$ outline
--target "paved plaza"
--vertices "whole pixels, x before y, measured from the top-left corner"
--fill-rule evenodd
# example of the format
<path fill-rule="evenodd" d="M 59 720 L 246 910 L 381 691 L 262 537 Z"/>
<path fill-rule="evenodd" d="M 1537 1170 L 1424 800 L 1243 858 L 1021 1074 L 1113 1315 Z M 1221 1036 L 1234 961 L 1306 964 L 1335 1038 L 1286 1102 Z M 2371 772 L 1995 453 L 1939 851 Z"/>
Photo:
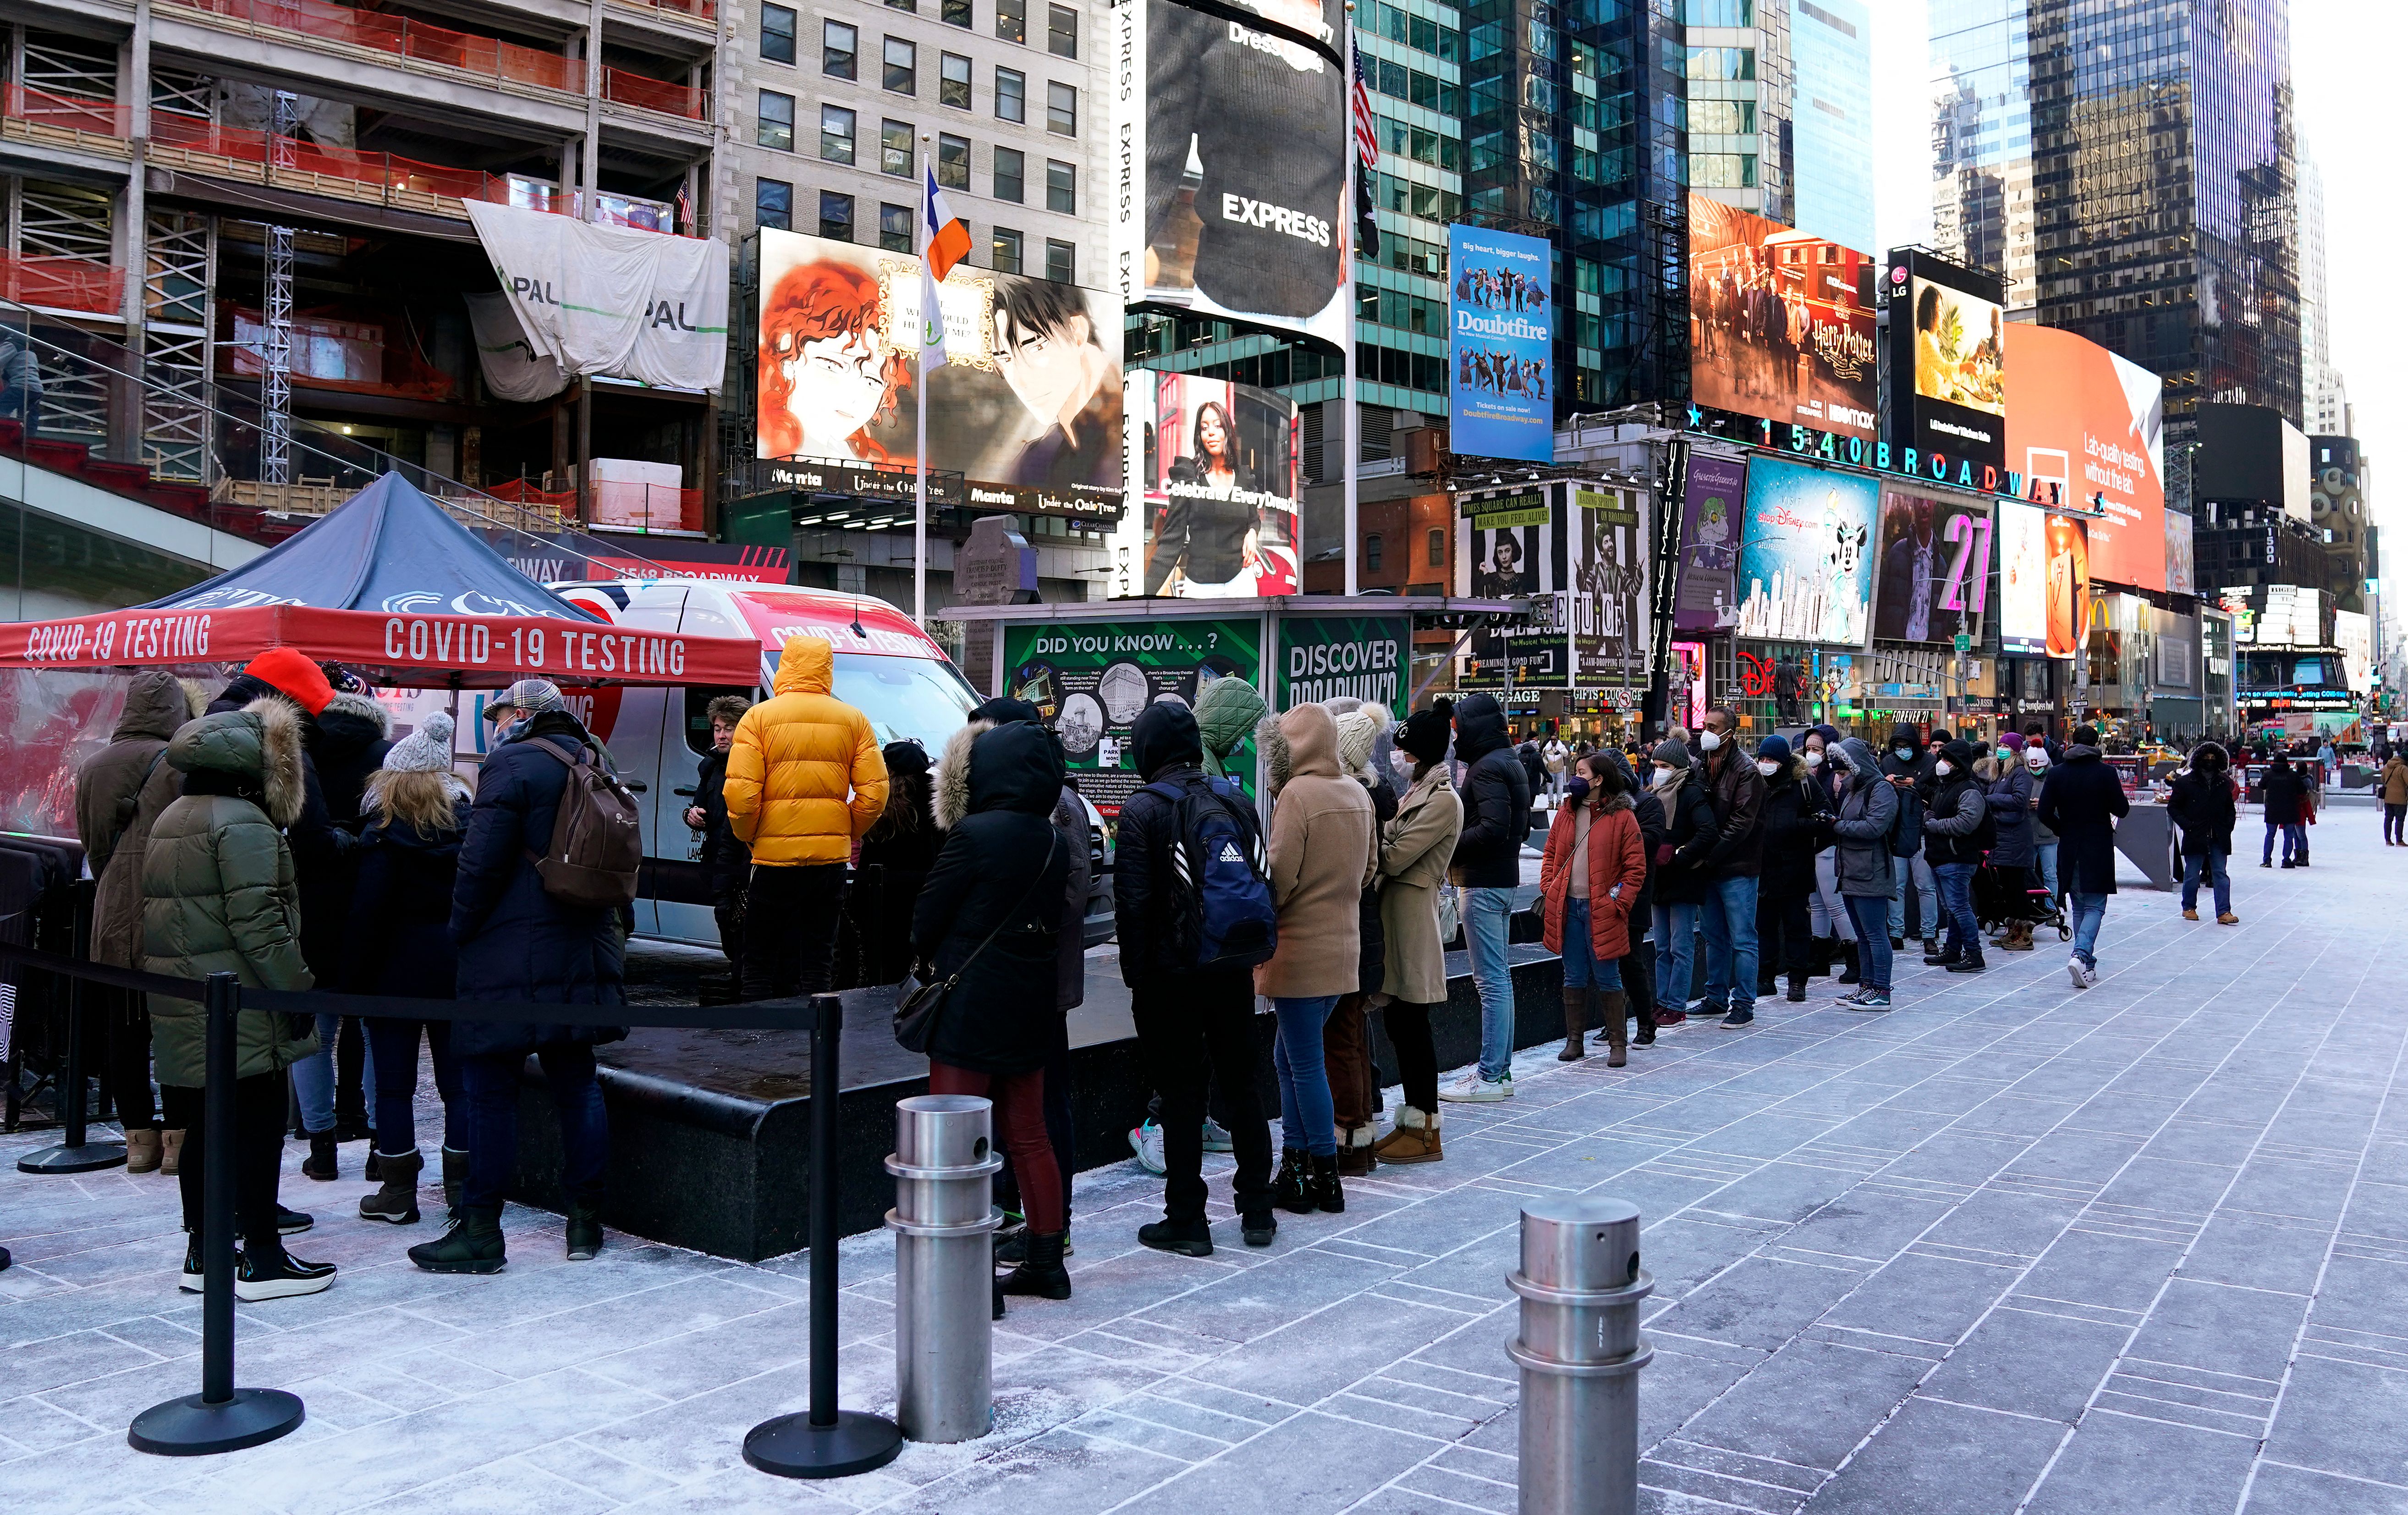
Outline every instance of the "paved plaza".
<path fill-rule="evenodd" d="M 320 1218 L 294 1250 L 344 1267 L 329 1293 L 240 1308 L 240 1380 L 303 1394 L 308 1421 L 281 1443 L 201 1462 L 152 1459 L 127 1450 L 124 1425 L 145 1405 L 198 1387 L 198 1298 L 178 1293 L 174 1183 L 157 1176 L 0 1177 L 0 1237 L 18 1256 L 0 1286 L 0 1491 L 24 1512 L 788 1510 L 1428 1512 L 1514 1508 L 1515 1378 L 1505 1355 L 1517 1208 L 1529 1198 L 1585 1190 L 1629 1198 L 1644 1211 L 1655 1363 L 1642 1373 L 1643 1508 L 1657 1511 L 2095 1512 L 2408 1511 L 2408 1109 L 2391 1103 L 2408 1026 L 2394 934 L 2408 857 L 2379 845 L 2375 810 L 2335 807 L 2317 830 L 2311 871 L 2237 870 L 2239 929 L 2182 921 L 2172 897 L 2133 888 L 2113 903 L 2096 990 L 2074 992 L 2053 941 L 1970 979 L 1902 965 L 1891 1014 L 1773 1002 L 1746 1032 L 1689 1026 L 1617 1071 L 1525 1052 L 1513 1102 L 1447 1109 L 1446 1162 L 1351 1182 L 1345 1216 L 1284 1217 L 1276 1247 L 1247 1250 L 1220 1204 L 1224 1248 L 1203 1262 L 1141 1251 L 1132 1233 L 1158 1210 L 1158 1182 L 1123 1162 L 1077 1182 L 1073 1300 L 1016 1303 L 996 1335 L 996 1431 L 976 1444 L 912 1448 L 882 1474 L 810 1487 L 754 1474 L 738 1457 L 745 1429 L 806 1399 L 803 1259 L 742 1266 L 618 1236 L 595 1262 L 560 1262 L 557 1219 L 512 1208 L 510 1269 L 495 1278 L 437 1277 L 410 1267 L 401 1249 L 436 1233 L 355 1219 L 357 1145 L 339 1184 L 304 1181 L 292 1148 L 284 1197 Z M 844 1244 L 842 1383 L 850 1406 L 892 1405 L 891 1240 L 875 1234 Z M 7 1158 L 49 1138 L 0 1138 Z"/>

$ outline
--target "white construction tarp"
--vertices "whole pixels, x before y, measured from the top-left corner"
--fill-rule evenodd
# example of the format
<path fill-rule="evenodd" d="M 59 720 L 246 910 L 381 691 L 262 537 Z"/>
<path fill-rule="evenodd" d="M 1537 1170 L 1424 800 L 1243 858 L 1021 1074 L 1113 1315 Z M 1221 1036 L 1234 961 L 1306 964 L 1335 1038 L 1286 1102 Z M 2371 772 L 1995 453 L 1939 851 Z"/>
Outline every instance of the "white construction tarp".
<path fill-rule="evenodd" d="M 465 295 L 482 373 L 487 388 L 501 398 L 516 402 L 539 401 L 560 393 L 568 382 L 556 360 L 535 352 L 511 308 L 509 298 L 498 292 Z"/>
<path fill-rule="evenodd" d="M 728 254 L 724 243 L 589 223 L 516 207 L 467 200 L 465 206 L 492 261 L 506 298 L 534 354 L 555 361 L 564 376 L 600 375 L 689 390 L 718 390 L 724 382 L 729 296 Z"/>

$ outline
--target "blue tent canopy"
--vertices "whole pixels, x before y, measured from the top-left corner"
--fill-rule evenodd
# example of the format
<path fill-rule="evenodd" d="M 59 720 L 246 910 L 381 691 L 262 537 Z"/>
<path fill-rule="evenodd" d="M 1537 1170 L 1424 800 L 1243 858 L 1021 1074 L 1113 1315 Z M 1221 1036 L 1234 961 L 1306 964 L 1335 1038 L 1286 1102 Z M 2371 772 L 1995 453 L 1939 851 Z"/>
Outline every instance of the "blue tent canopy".
<path fill-rule="evenodd" d="M 387 472 L 366 489 L 291 538 L 250 562 L 141 608 L 164 610 L 240 608 L 283 604 L 382 613 L 535 616 L 583 621 L 599 619 L 523 574 L 429 498 L 394 472 Z"/>

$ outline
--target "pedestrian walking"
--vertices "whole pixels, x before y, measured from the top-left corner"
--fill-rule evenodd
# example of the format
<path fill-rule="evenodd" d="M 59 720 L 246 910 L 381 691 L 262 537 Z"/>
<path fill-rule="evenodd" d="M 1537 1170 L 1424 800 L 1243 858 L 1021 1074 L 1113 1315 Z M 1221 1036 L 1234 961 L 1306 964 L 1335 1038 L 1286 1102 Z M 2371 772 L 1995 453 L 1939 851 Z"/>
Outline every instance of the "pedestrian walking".
<path fill-rule="evenodd" d="M 1924 854 L 1935 874 L 1947 928 L 1942 950 L 1926 954 L 1925 964 L 1961 974 L 1983 972 L 1986 965 L 1972 900 L 1972 882 L 1995 836 L 1984 779 L 1973 771 L 1977 759 L 1970 743 L 1955 738 L 1942 745 L 1934 762 L 1935 795 L 1923 822 Z"/>
<path fill-rule="evenodd" d="M 1926 955 L 1936 955 L 1941 919 L 1936 876 L 1919 844 L 1909 856 L 1897 858 L 1890 914 L 1893 948 L 1902 948 L 1907 939 L 1921 938 Z M 1882 759 L 1883 773 L 1910 806 L 1910 828 L 1920 837 L 1920 818 L 1936 794 L 1936 752 L 1926 747 L 1919 728 L 1902 723 L 1894 727 L 1890 747 Z"/>
<path fill-rule="evenodd" d="M 208 714 L 180 729 L 165 748 L 165 762 L 183 775 L 185 793 L 160 814 L 142 858 L 143 961 L 147 972 L 190 980 L 229 971 L 247 988 L 306 991 L 316 985 L 300 950 L 302 909 L 294 859 L 283 832 L 300 816 L 305 800 L 303 737 L 299 716 L 286 700 L 263 697 L 244 709 Z M 243 1244 L 234 1288 L 238 1299 L 256 1301 L 322 1291 L 336 1279 L 336 1265 L 302 1261 L 284 1250 L 281 1235 L 309 1228 L 309 1218 L 278 1204 L 278 1182 L 286 1111 L 286 1074 L 316 1043 L 285 1015 L 245 1009 L 236 1015 L 232 1121 L 236 1218 Z M 150 1005 L 155 1058 L 168 1127 L 187 1132 L 179 1185 L 188 1242 L 179 1288 L 195 1293 L 203 1289 L 201 1251 L 207 1133 L 202 1118 L 207 1089 L 206 1016 L 199 1003 L 160 996 Z"/>
<path fill-rule="evenodd" d="M 1713 814 L 1717 836 L 1698 862 L 1706 883 L 1698 912 L 1706 956 L 1705 1013 L 1726 1010 L 1721 1025 L 1731 1030 L 1752 1022 L 1758 954 L 1756 922 L 1761 859 L 1765 780 L 1751 758 L 1739 749 L 1735 714 L 1720 709 L 1708 711 L 1698 743 L 1705 757 L 1704 787 Z"/>
<path fill-rule="evenodd" d="M 1814 889 L 1808 902 L 1810 940 L 1809 976 L 1828 974 L 1835 956 L 1843 961 L 1839 982 L 1851 985 L 1861 982 L 1856 942 L 1849 913 L 1837 886 L 1836 837 L 1827 833 L 1823 845 L 1813 858 Z M 1841 733 L 1825 724 L 1812 729 L 1801 737 L 1797 756 L 1806 769 L 1808 781 L 1821 791 L 1823 807 L 1835 815 L 1845 769 L 1836 755 Z"/>
<path fill-rule="evenodd" d="M 1627 1060 L 1627 1003 L 1619 966 L 1629 951 L 1628 915 L 1645 881 L 1646 863 L 1641 836 L 1625 778 L 1616 767 L 1594 758 L 1584 759 L 1567 783 L 1566 804 L 1557 811 L 1544 847 L 1540 883 L 1545 945 L 1562 963 L 1565 1041 L 1558 1060 L 1584 1059 L 1584 1030 L 1594 1023 L 1605 1032 L 1609 1044 L 1608 1067 L 1624 1067 Z"/>
<path fill-rule="evenodd" d="M 2037 815 L 2060 837 L 2059 863 L 2075 925 L 2068 973 L 2076 988 L 2088 988 L 2099 982 L 2096 947 L 2109 897 L 2116 892 L 2114 834 L 2114 821 L 2128 813 L 2128 802 L 2116 774 L 2102 762 L 2095 726 L 2075 727 L 2062 762 L 2052 768 L 2042 790 Z"/>
<path fill-rule="evenodd" d="M 1660 1029 L 1684 1022 L 1697 974 L 1695 959 L 1697 922 L 1708 884 L 1700 861 L 1719 836 L 1713 807 L 1685 743 L 1674 735 L 1657 745 L 1653 755 L 1651 789 L 1666 815 L 1666 832 L 1654 852 L 1656 868 L 1650 931 L 1656 945 L 1657 1023 Z"/>
<path fill-rule="evenodd" d="M 181 790 L 181 772 L 165 760 L 170 740 L 194 718 L 194 702 L 184 686 L 165 671 L 144 671 L 129 679 L 124 705 L 107 746 L 85 761 L 77 773 L 75 805 L 78 832 L 95 887 L 88 939 L 91 960 L 122 968 L 138 967 L 142 952 L 142 869 L 149 838 L 159 815 Z M 127 1172 L 140 1174 L 161 1170 L 167 1157 L 151 1083 L 151 1034 L 143 995 L 92 984 L 84 991 L 107 1032 L 103 1079 L 127 1142 Z M 179 1149 L 184 1133 L 170 1132 Z"/>
<path fill-rule="evenodd" d="M 2305 830 L 2309 786 L 2304 775 L 2286 755 L 2277 752 L 2260 781 L 2265 830 L 2261 867 L 2272 867 L 2276 837 L 2279 831 L 2282 843 L 2282 868 L 2288 869 L 2299 866 L 2298 858 L 2306 846 Z"/>
<path fill-rule="evenodd" d="M 1525 773 L 1533 800 L 1541 795 L 1551 793 L 1547 767 L 1535 741 L 1524 741 L 1517 749 L 1516 755 Z"/>
<path fill-rule="evenodd" d="M 1325 1024 L 1340 997 L 1356 991 L 1360 981 L 1360 900 L 1377 873 L 1374 807 L 1363 786 L 1339 772 L 1337 723 L 1326 706 L 1309 702 L 1261 723 L 1256 737 L 1271 803 L 1268 853 L 1272 898 L 1278 911 L 1278 945 L 1272 957 L 1256 970 L 1256 991 L 1271 1001 L 1277 1021 L 1273 1061 L 1281 1100 L 1283 1154 L 1272 1186 L 1274 1203 L 1292 1213 L 1343 1212 L 1345 1203 L 1337 1169 L 1334 1115 L 1323 1048 Z"/>
<path fill-rule="evenodd" d="M 609 1008 L 623 1004 L 624 927 L 617 911 L 568 902 L 550 893 L 537 864 L 552 843 L 573 768 L 588 761 L 609 771 L 609 753 L 565 707 L 556 685 L 527 678 L 511 685 L 506 700 L 514 714 L 480 766 L 477 791 L 459 853 L 448 931 L 456 951 L 457 1000 Z M 408 1248 L 411 1261 L 428 1271 L 486 1274 L 506 1266 L 506 1247 L 499 1218 L 516 1166 L 521 1080 L 528 1055 L 538 1057 L 560 1126 L 561 1186 L 566 1199 L 566 1257 L 590 1261 L 604 1244 L 599 1212 L 609 1152 L 607 1114 L 596 1076 L 595 1046 L 625 1038 L 626 1025 L 455 1020 L 452 1035 L 466 1112 L 469 1160 L 452 1225 L 442 1238 Z"/>
<path fill-rule="evenodd" d="M 2024 759 L 2025 738 L 2015 732 L 2004 733 L 1986 781 L 1985 798 L 1995 833 L 1986 865 L 2006 880 L 2028 891 L 2034 876 L 2036 856 L 2033 803 L 2036 783 Z M 2008 922 L 1998 945 L 2004 951 L 2028 951 L 2033 949 L 2033 921 L 2019 916 Z"/>
<path fill-rule="evenodd" d="M 2393 748 L 2380 773 L 2380 799 L 2384 808 L 2384 837 L 2386 845 L 2408 845 L 2408 758 L 2401 748 Z"/>
<path fill-rule="evenodd" d="M 1182 866 L 1173 850 L 1190 846 L 1183 814 L 1231 825 L 1259 848 L 1260 828 L 1253 805 L 1230 780 L 1207 780 L 1195 713 L 1182 704 L 1157 700 L 1140 713 L 1131 731 L 1130 757 L 1145 786 L 1122 803 L 1115 857 L 1114 903 L 1122 974 L 1131 992 L 1131 1017 L 1161 1103 L 1166 1219 L 1140 1228 L 1139 1240 L 1150 1248 L 1201 1257 L 1212 1251 L 1201 1163 L 1207 1088 L 1215 1086 L 1229 1113 L 1228 1128 L 1236 1159 L 1233 1196 L 1246 1244 L 1268 1247 L 1276 1237 L 1276 1218 L 1269 1195 L 1270 1158 L 1268 1129 L 1255 1090 L 1251 967 L 1196 967 L 1184 944 L 1192 940 L 1194 895 L 1178 882 Z"/>
<path fill-rule="evenodd" d="M 750 850 L 730 826 L 724 795 L 727 758 L 737 728 L 752 701 L 744 695 L 723 695 L 711 699 L 706 708 L 711 737 L 711 750 L 701 757 L 692 801 L 681 817 L 697 838 L 704 892 L 710 900 L 724 958 L 733 975 L 740 976 L 743 950 L 746 895 L 751 866 Z"/>
<path fill-rule="evenodd" d="M 1573 755 L 1561 739 L 1560 734 L 1551 735 L 1541 753 L 1549 776 L 1548 791 L 1553 795 L 1562 796 L 1566 785 Z M 1579 756 L 1587 756 L 1584 749 Z"/>
<path fill-rule="evenodd" d="M 777 927 L 747 931 L 740 991 L 748 1001 L 811 994 L 829 988 L 846 872 L 855 845 L 883 814 L 889 787 L 888 774 L 870 722 L 861 712 L 833 696 L 833 648 L 824 637 L 797 636 L 786 640 L 773 681 L 773 698 L 746 711 L 731 742 L 724 789 L 731 829 L 751 849 L 752 867 L 747 893 L 747 919 Z"/>
<path fill-rule="evenodd" d="M 2188 762 L 2172 776 L 2166 802 L 2171 817 L 2180 833 L 2180 851 L 2183 866 L 2182 904 L 2185 920 L 2197 920 L 2200 887 L 2203 874 L 2212 887 L 2218 924 L 2239 924 L 2231 907 L 2231 887 L 2228 867 L 2237 818 L 2238 794 L 2225 750 L 2218 743 L 2203 742 L 2193 749 Z"/>
<path fill-rule="evenodd" d="M 1784 738 L 1774 732 L 1759 743 L 1754 762 L 1766 788 L 1762 811 L 1762 845 L 1756 919 L 1758 948 L 1756 993 L 1769 999 L 1779 990 L 1775 972 L 1786 972 L 1788 1002 L 1805 1001 L 1812 942 L 1810 902 L 1816 890 L 1815 858 L 1831 839 L 1832 812 L 1823 788 Z"/>
<path fill-rule="evenodd" d="M 1455 759 L 1468 765 L 1463 783 L 1464 821 L 1455 847 L 1451 875 L 1459 891 L 1465 932 L 1481 1007 L 1481 1037 L 1478 1062 L 1455 1084 L 1440 1089 L 1440 1099 L 1460 1103 L 1494 1102 L 1511 1098 L 1515 1003 L 1508 954 L 1510 920 L 1521 877 L 1521 852 L 1527 834 L 1531 798 L 1528 775 L 1511 742 L 1502 712 L 1492 695 L 1475 692 L 1453 707 Z"/>
<path fill-rule="evenodd" d="M 450 714 L 437 711 L 412 734 L 389 746 L 379 772 L 366 783 L 357 870 L 343 945 L 344 988 L 354 993 L 440 1000 L 455 998 L 458 959 L 449 932 L 460 847 L 472 812 L 469 789 L 452 771 L 453 723 Z M 360 1201 L 361 1217 L 407 1225 L 420 1219 L 416 1190 L 425 1163 L 417 1143 L 414 1107 L 422 1037 L 427 1046 L 444 1114 L 439 1157 L 447 1206 L 455 1205 L 467 1176 L 468 1123 L 448 1019 L 364 1017 L 375 1085 L 374 1150 L 380 1190 Z"/>
<path fill-rule="evenodd" d="M 1860 984 L 1838 1003 L 1856 1010 L 1885 1011 L 1891 1007 L 1893 949 L 1888 916 L 1896 877 L 1890 843 L 1905 801 L 1887 780 L 1871 747 L 1860 739 L 1847 738 L 1831 750 L 1843 772 L 1834 827 L 1836 881 L 1859 945 Z"/>
<path fill-rule="evenodd" d="M 1072 1291 L 1063 1260 L 1068 1233 L 1067 1187 L 1047 1127 L 1044 1070 L 1067 1049 L 1066 1022 L 1055 997 L 1058 950 L 1070 860 L 1051 818 L 1063 788 L 1064 760 L 1058 737 L 1037 721 L 1017 720 L 976 731 L 964 752 L 957 737 L 949 746 L 937 782 L 935 823 L 943 829 L 943 844 L 920 889 L 911 920 L 910 947 L 934 983 L 951 983 L 933 1013 L 927 1046 L 930 1093 L 985 1096 L 994 1102 L 997 1140 L 1010 1155 L 1026 1223 L 1021 1259 L 1002 1286 L 1004 1293 L 1065 1299 Z"/>
<path fill-rule="evenodd" d="M 1396 1054 L 1403 1096 L 1391 1131 L 1373 1146 L 1378 1162 L 1412 1163 L 1442 1160 L 1437 1060 L 1428 1010 L 1448 997 L 1444 954 L 1449 933 L 1441 924 L 1440 900 L 1463 824 L 1462 805 L 1454 788 L 1447 760 L 1453 707 L 1441 698 L 1429 709 L 1414 713 L 1402 722 L 1396 744 L 1412 762 L 1408 784 L 1394 818 L 1381 828 L 1378 888 L 1385 954 L 1380 990 L 1384 1028 Z"/>
<path fill-rule="evenodd" d="M 1331 1092 L 1340 1178 L 1368 1176 L 1374 1168 L 1380 1080 L 1374 1064 L 1368 1017 L 1371 1000 L 1384 986 L 1386 945 L 1376 877 L 1358 892 L 1357 989 L 1340 998 L 1324 1027 L 1324 1059 Z M 1372 851 L 1377 854 L 1379 834 L 1398 814 L 1399 800 L 1396 786 L 1373 760 L 1376 744 L 1392 724 L 1384 707 L 1343 698 L 1326 701 L 1337 720 L 1339 768 L 1364 788 L 1371 803 L 1374 827 Z"/>

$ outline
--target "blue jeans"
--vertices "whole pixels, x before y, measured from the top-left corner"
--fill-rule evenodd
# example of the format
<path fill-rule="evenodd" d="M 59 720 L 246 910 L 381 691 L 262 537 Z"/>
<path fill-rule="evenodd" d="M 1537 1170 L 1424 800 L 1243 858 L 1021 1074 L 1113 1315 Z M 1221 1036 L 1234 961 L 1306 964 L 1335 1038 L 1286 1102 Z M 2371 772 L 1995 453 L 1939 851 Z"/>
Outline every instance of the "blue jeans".
<path fill-rule="evenodd" d="M 2089 965 L 2096 967 L 2095 945 L 2102 924 L 2108 898 L 2105 894 L 2086 894 L 2077 890 L 2069 894 L 2069 903 L 2073 922 L 2072 952 Z"/>
<path fill-rule="evenodd" d="M 526 1054 L 514 1052 L 466 1057 L 460 1061 L 471 1162 L 461 1197 L 463 1205 L 499 1208 L 515 1174 L 521 1076 Z M 563 1159 L 562 1185 L 571 1204 L 590 1205 L 598 1202 L 609 1149 L 607 1112 L 595 1075 L 595 1059 L 591 1044 L 560 1042 L 540 1046 L 537 1054 L 550 1088 L 561 1129 Z"/>
<path fill-rule="evenodd" d="M 1967 863 L 1940 864 L 1934 869 L 1948 924 L 1948 939 L 1944 949 L 1977 960 L 1981 960 L 1981 940 L 1971 897 L 1971 884 L 1978 865 Z"/>
<path fill-rule="evenodd" d="M 1705 940 L 1707 976 L 1703 1001 L 1708 1007 L 1728 1006 L 1731 1011 L 1751 1011 L 1757 982 L 1757 951 L 1756 914 L 1758 879 L 1745 876 L 1711 883 L 1700 909 L 1700 921 Z"/>
<path fill-rule="evenodd" d="M 2304 823 L 2277 823 L 2268 822 L 2262 861 L 2272 861 L 2277 830 L 2281 832 L 2283 859 L 2286 864 L 2295 860 L 2298 856 L 2307 851 L 2307 842 Z"/>
<path fill-rule="evenodd" d="M 1274 1060 L 1280 1095 L 1283 1147 L 1330 1158 L 1336 1154 L 1333 1101 L 1326 1075 L 1323 1039 L 1325 1023 L 1340 997 L 1272 998 L 1277 1025 Z"/>
<path fill-rule="evenodd" d="M 2035 843 L 2035 868 L 2054 902 L 2061 899 L 2058 884 L 2057 865 L 2058 843 L 2055 841 Z"/>
<path fill-rule="evenodd" d="M 2200 854 L 2184 854 L 2183 861 L 2182 906 L 2186 911 L 2196 909 L 2202 873 L 2212 882 L 2214 903 L 2219 915 L 2230 913 L 2231 891 L 2227 855 L 2218 849 Z"/>
<path fill-rule="evenodd" d="M 380 1155 L 402 1156 L 417 1150 L 414 1103 L 418 1075 L 418 1048 L 422 1026 L 430 1050 L 436 1081 L 444 1107 L 443 1146 L 457 1151 L 466 1150 L 467 1130 L 459 1071 L 450 1052 L 450 1022 L 368 1017 L 362 1021 L 369 1052 L 366 1076 L 374 1094 L 376 1149 Z"/>
<path fill-rule="evenodd" d="M 1862 989 L 1887 993 L 1892 986 L 1893 956 L 1888 927 L 1889 902 L 1885 897 L 1850 895 L 1843 897 L 1860 945 L 1859 971 Z"/>
<path fill-rule="evenodd" d="M 1693 902 L 1654 902 L 1650 938 L 1656 945 L 1656 999 L 1659 1011 L 1685 1011 L 1694 983 L 1695 935 L 1699 907 Z"/>
<path fill-rule="evenodd" d="M 1911 878 L 1919 894 L 1919 908 L 1914 919 L 1924 939 L 1931 939 L 1938 935 L 1941 917 L 1935 873 L 1921 853 L 1917 853 L 1911 858 L 1894 858 L 1893 888 L 1890 898 L 1892 924 L 1905 936 L 1905 890 Z"/>
<path fill-rule="evenodd" d="M 1561 926 L 1563 985 L 1565 988 L 1593 988 L 1601 992 L 1620 991 L 1623 988 L 1620 960 L 1597 960 L 1591 931 L 1591 900 L 1566 897 Z"/>
<path fill-rule="evenodd" d="M 1494 1083 L 1510 1077 L 1514 1029 L 1514 999 L 1508 955 L 1509 927 L 1515 891 L 1502 887 L 1469 887 L 1459 890 L 1470 960 L 1481 1004 L 1480 1077 Z"/>
<path fill-rule="evenodd" d="M 341 1017 L 332 1014 L 319 1014 L 316 1018 L 319 1051 L 293 1064 L 291 1074 L 306 1133 L 326 1133 L 336 1126 L 336 1046 Z M 376 1068 L 372 1040 L 365 1037 L 363 1080 L 366 1090 L 376 1089 Z M 369 1103 L 372 1117 L 380 1108 L 372 1094 Z"/>

